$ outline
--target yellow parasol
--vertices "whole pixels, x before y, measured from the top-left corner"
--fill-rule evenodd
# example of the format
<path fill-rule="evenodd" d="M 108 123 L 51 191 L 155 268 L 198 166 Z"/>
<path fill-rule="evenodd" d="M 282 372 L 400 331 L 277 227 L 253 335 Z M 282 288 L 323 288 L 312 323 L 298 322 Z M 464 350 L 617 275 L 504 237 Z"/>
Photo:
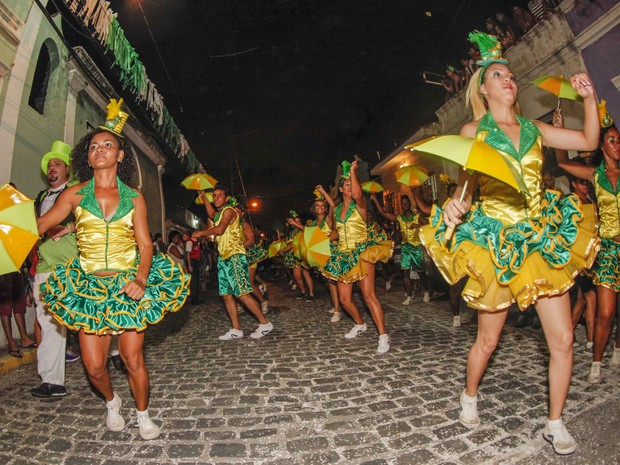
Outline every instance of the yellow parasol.
<path fill-rule="evenodd" d="M 210 189 L 214 188 L 218 181 L 211 176 L 205 173 L 198 173 L 187 176 L 184 180 L 180 183 L 185 187 L 190 190 L 201 190 Z"/>
<path fill-rule="evenodd" d="M 194 202 L 198 205 L 204 205 L 204 201 L 201 196 L 197 196 L 197 197 Z M 213 194 L 210 192 L 206 192 L 205 194 L 209 202 L 213 202 Z"/>
<path fill-rule="evenodd" d="M 408 186 L 421 186 L 428 178 L 428 172 L 424 168 L 416 166 L 405 166 L 396 171 L 396 179 L 398 183 L 404 184 Z"/>
<path fill-rule="evenodd" d="M 369 193 L 376 193 L 381 192 L 384 190 L 382 186 L 378 183 L 374 181 L 367 181 L 361 184 L 361 186 L 362 190 Z"/>
<path fill-rule="evenodd" d="M 412 152 L 415 151 L 418 146 L 425 143 L 430 141 L 438 137 L 439 136 L 431 136 L 431 137 L 421 140 L 414 142 L 411 144 L 406 145 L 404 148 Z"/>
<path fill-rule="evenodd" d="M 305 254 L 306 256 L 307 246 L 304 237 L 303 231 L 301 231 L 294 236 L 292 243 L 292 251 L 295 256 L 300 259 L 304 259 Z"/>
<path fill-rule="evenodd" d="M 0 189 L 0 274 L 18 271 L 39 237 L 36 222 L 34 206 L 34 202 L 8 184 L 4 184 Z"/>
<path fill-rule="evenodd" d="M 557 107 L 559 110 L 560 104 L 560 99 L 563 98 L 576 101 L 582 99 L 569 82 L 562 77 L 552 76 L 543 76 L 533 80 L 532 83 L 541 89 L 545 90 L 554 94 L 557 98 Z"/>
<path fill-rule="evenodd" d="M 324 266 L 330 257 L 330 242 L 328 237 L 318 226 L 310 226 L 305 228 L 303 234 L 306 246 L 305 260 L 312 266 Z"/>
<path fill-rule="evenodd" d="M 286 246 L 286 241 L 284 240 L 277 240 L 273 242 L 269 245 L 268 252 L 268 257 L 271 258 L 277 255 L 279 251 L 285 248 Z"/>
<path fill-rule="evenodd" d="M 436 138 L 416 147 L 417 151 L 424 152 L 456 163 L 466 170 L 471 172 L 475 171 L 494 178 L 507 184 L 519 191 L 529 195 L 528 190 L 521 175 L 511 163 L 498 151 L 484 142 L 478 139 L 455 135 L 448 135 Z M 460 201 L 462 202 L 468 183 L 464 184 Z M 450 240 L 453 231 L 449 229 L 446 233 L 445 238 Z"/>

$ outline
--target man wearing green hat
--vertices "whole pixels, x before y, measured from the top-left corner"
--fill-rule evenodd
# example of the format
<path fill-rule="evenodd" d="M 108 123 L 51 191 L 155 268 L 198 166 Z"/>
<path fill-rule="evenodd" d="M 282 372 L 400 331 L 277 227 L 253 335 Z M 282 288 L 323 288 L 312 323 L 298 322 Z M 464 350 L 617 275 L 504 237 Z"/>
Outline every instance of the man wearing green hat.
<path fill-rule="evenodd" d="M 51 230 L 40 240 L 37 247 L 38 259 L 33 292 L 36 304 L 37 319 L 41 328 L 41 341 L 37 351 L 38 371 L 43 383 L 31 391 L 32 395 L 45 398 L 54 397 L 61 397 L 67 394 L 65 387 L 66 335 L 66 327 L 56 322 L 51 313 L 46 310 L 39 297 L 39 286 L 46 281 L 54 265 L 65 263 L 69 259 L 77 255 L 77 242 L 75 232 L 75 224 L 69 216 L 62 224 Z M 71 146 L 61 141 L 55 141 L 52 145 L 51 150 L 42 157 L 41 166 L 50 187 L 39 193 L 35 201 L 35 205 L 37 216 L 45 214 L 54 204 L 63 191 L 67 188 L 70 176 Z"/>

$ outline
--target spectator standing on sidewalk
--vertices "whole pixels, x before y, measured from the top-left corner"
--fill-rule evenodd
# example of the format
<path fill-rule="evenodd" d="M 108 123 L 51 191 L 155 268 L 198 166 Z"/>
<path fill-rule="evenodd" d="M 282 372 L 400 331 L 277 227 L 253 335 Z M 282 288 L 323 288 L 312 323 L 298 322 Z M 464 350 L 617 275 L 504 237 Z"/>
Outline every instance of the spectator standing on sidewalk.
<path fill-rule="evenodd" d="M 73 214 L 69 212 L 61 221 L 59 225 L 48 230 L 37 245 L 38 259 L 33 289 L 33 294 L 36 307 L 37 320 L 41 329 L 41 340 L 37 353 L 37 368 L 42 381 L 40 386 L 31 390 L 32 395 L 38 397 L 61 397 L 67 394 L 65 386 L 65 361 L 76 361 L 80 356 L 67 358 L 67 328 L 54 319 L 53 315 L 46 310 L 40 297 L 40 287 L 50 275 L 53 267 L 64 263 L 78 255 L 76 228 Z M 41 166 L 50 187 L 36 195 L 35 208 L 37 216 L 42 216 L 52 208 L 62 193 L 67 189 L 70 176 L 70 160 L 71 146 L 61 141 L 55 141 L 52 145 L 51 150 L 42 157 Z"/>
<path fill-rule="evenodd" d="M 199 243 L 189 234 L 183 232 L 183 238 L 185 250 L 185 257 L 187 269 L 191 275 L 191 285 L 190 296 L 192 305 L 198 305 L 203 303 L 200 296 L 201 262 L 201 251 Z"/>

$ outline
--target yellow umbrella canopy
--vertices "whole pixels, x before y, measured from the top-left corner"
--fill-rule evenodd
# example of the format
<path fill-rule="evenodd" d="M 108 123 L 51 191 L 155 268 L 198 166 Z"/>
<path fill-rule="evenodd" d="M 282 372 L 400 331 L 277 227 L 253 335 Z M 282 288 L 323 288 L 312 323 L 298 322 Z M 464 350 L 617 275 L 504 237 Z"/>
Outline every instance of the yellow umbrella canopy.
<path fill-rule="evenodd" d="M 545 90 L 552 93 L 559 98 L 563 98 L 571 100 L 578 100 L 582 98 L 579 95 L 569 82 L 562 77 L 552 76 L 540 76 L 531 82 L 541 89 Z"/>
<path fill-rule="evenodd" d="M 292 246 L 292 251 L 295 256 L 300 259 L 304 259 L 305 253 L 306 255 L 307 246 L 305 241 L 303 232 L 301 231 L 293 237 Z"/>
<path fill-rule="evenodd" d="M 18 271 L 39 237 L 36 222 L 34 206 L 34 201 L 30 199 L 8 184 L 4 184 L 0 189 L 0 274 Z"/>
<path fill-rule="evenodd" d="M 424 168 L 416 166 L 405 166 L 396 171 L 396 178 L 397 182 L 404 184 L 408 186 L 421 186 L 428 178 L 428 172 Z"/>
<path fill-rule="evenodd" d="M 408 151 L 413 151 L 420 145 L 430 141 L 438 137 L 439 136 L 431 136 L 431 137 L 421 140 L 414 142 L 411 144 L 405 146 L 404 148 L 410 150 Z"/>
<path fill-rule="evenodd" d="M 184 180 L 180 183 L 185 187 L 190 190 L 201 190 L 210 189 L 214 188 L 217 183 L 217 180 L 211 176 L 205 173 L 198 173 L 187 176 Z"/>
<path fill-rule="evenodd" d="M 303 234 L 306 246 L 306 251 L 305 260 L 312 266 L 324 266 L 330 256 L 330 242 L 328 237 L 319 227 L 313 226 L 305 227 Z"/>
<path fill-rule="evenodd" d="M 268 252 L 268 257 L 271 258 L 277 255 L 277 253 L 281 250 L 286 247 L 286 243 L 285 240 L 277 240 L 273 242 L 269 245 Z"/>
<path fill-rule="evenodd" d="M 204 205 L 204 201 L 201 196 L 197 196 L 197 197 L 194 202 L 198 205 Z M 213 194 L 210 192 L 206 192 L 205 194 L 209 202 L 213 202 Z"/>
<path fill-rule="evenodd" d="M 361 184 L 361 186 L 362 190 L 369 193 L 376 193 L 381 192 L 384 190 L 382 186 L 378 183 L 374 181 L 367 181 Z"/>
<path fill-rule="evenodd" d="M 456 163 L 466 170 L 478 172 L 494 178 L 507 184 L 519 191 L 530 194 L 521 175 L 511 163 L 498 151 L 484 142 L 478 139 L 455 135 L 448 135 L 436 138 L 416 147 L 417 151 L 424 152 Z"/>

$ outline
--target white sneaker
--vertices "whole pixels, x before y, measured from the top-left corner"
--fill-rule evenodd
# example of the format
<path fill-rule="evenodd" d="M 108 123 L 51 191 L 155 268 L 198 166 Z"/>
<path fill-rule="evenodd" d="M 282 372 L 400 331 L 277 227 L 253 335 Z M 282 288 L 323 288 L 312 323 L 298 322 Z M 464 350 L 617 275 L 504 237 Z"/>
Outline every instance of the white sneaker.
<path fill-rule="evenodd" d="M 350 339 L 354 338 L 367 331 L 367 325 L 364 323 L 360 325 L 354 325 L 354 326 L 348 333 L 344 335 L 345 338 Z"/>
<path fill-rule="evenodd" d="M 233 328 L 231 328 L 228 332 L 223 335 L 218 337 L 219 340 L 230 340 L 239 339 L 243 338 L 244 335 L 242 330 L 238 330 Z"/>
<path fill-rule="evenodd" d="M 593 346 L 593 341 L 588 341 L 585 346 L 586 348 L 586 350 L 592 350 Z"/>
<path fill-rule="evenodd" d="M 263 314 L 267 314 L 269 311 L 269 302 L 267 301 L 265 301 L 261 303 L 261 309 L 263 313 Z"/>
<path fill-rule="evenodd" d="M 272 323 L 268 322 L 267 324 L 259 324 L 257 328 L 250 336 L 250 337 L 254 339 L 258 339 L 263 337 L 273 331 L 274 328 Z"/>
<path fill-rule="evenodd" d="M 610 362 L 610 367 L 616 368 L 620 368 L 620 348 L 616 348 L 614 345 L 612 356 Z"/>
<path fill-rule="evenodd" d="M 411 270 L 409 274 L 410 279 L 413 280 L 419 280 L 420 278 L 419 274 L 414 270 Z"/>
<path fill-rule="evenodd" d="M 330 320 L 331 323 L 336 323 L 340 321 L 342 317 L 342 316 L 341 312 L 334 312 L 333 315 Z"/>
<path fill-rule="evenodd" d="M 423 303 L 427 303 L 430 302 L 430 296 L 428 292 L 424 292 L 423 294 L 423 298 L 422 299 Z"/>
<path fill-rule="evenodd" d="M 240 314 L 244 312 L 244 311 L 243 307 L 239 304 L 237 304 L 237 313 Z"/>
<path fill-rule="evenodd" d="M 552 444 L 555 452 L 560 455 L 565 455 L 572 454 L 577 448 L 577 444 L 575 440 L 567 430 L 561 419 L 556 420 L 548 420 L 543 432 L 543 437 Z"/>
<path fill-rule="evenodd" d="M 411 296 L 407 296 L 403 302 L 400 304 L 406 306 L 411 304 L 412 303 L 412 299 Z"/>
<path fill-rule="evenodd" d="M 392 286 L 391 287 L 391 282 L 389 281 L 388 280 L 385 284 L 385 290 L 388 291 L 390 290 Z"/>
<path fill-rule="evenodd" d="M 259 284 L 259 292 L 260 290 L 261 294 L 265 294 L 267 291 L 267 285 L 265 284 Z"/>
<path fill-rule="evenodd" d="M 291 290 L 295 290 L 297 289 L 297 285 L 295 284 L 294 283 L 291 287 Z"/>
<path fill-rule="evenodd" d="M 460 422 L 465 426 L 469 428 L 473 428 L 477 427 L 480 423 L 480 419 L 477 412 L 477 396 L 472 397 L 468 396 L 464 390 L 460 398 L 461 412 L 459 416 Z"/>
<path fill-rule="evenodd" d="M 461 326 L 461 322 L 460 315 L 455 315 L 457 316 L 453 316 L 453 327 L 459 327 Z"/>
<path fill-rule="evenodd" d="M 145 412 L 137 413 L 137 421 L 139 429 L 140 435 L 144 440 L 149 440 L 157 438 L 160 434 L 160 429 L 153 423 L 148 414 L 148 411 Z"/>
<path fill-rule="evenodd" d="M 330 314 L 334 314 L 335 312 L 335 307 L 333 307 L 327 312 Z"/>
<path fill-rule="evenodd" d="M 390 341 L 391 343 L 389 336 L 386 334 L 384 334 L 379 336 L 379 342 L 377 350 L 377 352 L 382 354 L 388 352 L 390 349 Z"/>
<path fill-rule="evenodd" d="M 602 382 L 601 369 L 601 362 L 592 362 L 591 369 L 590 371 L 587 379 L 588 383 L 593 384 L 597 384 Z"/>
<path fill-rule="evenodd" d="M 121 415 L 120 410 L 122 406 L 122 399 L 116 394 L 114 394 L 114 398 L 110 401 L 106 401 L 106 405 L 108 412 L 107 414 L 106 425 L 109 430 L 115 432 L 122 431 L 125 426 L 125 421 Z"/>

